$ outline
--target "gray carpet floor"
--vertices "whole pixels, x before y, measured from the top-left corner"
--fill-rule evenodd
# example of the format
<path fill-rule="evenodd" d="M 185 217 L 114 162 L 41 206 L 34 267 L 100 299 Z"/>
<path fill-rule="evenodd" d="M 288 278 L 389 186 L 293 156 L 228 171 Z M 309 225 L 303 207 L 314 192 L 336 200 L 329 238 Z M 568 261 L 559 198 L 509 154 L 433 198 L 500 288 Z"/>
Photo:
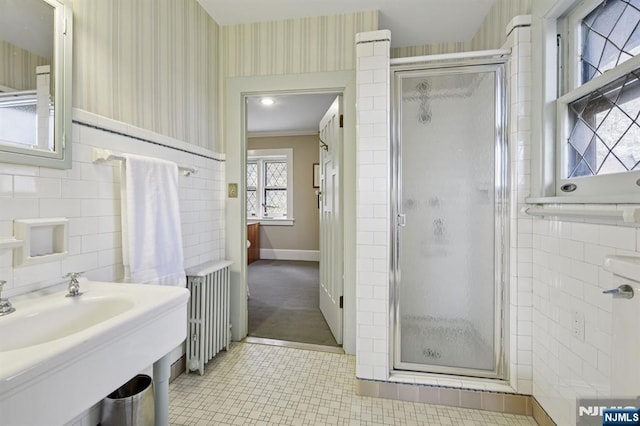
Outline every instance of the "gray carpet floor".
<path fill-rule="evenodd" d="M 273 260 L 260 260 L 249 265 L 248 270 L 248 283 L 250 292 L 249 305 L 249 336 L 332 346 L 338 346 L 319 308 L 319 262 Z"/>

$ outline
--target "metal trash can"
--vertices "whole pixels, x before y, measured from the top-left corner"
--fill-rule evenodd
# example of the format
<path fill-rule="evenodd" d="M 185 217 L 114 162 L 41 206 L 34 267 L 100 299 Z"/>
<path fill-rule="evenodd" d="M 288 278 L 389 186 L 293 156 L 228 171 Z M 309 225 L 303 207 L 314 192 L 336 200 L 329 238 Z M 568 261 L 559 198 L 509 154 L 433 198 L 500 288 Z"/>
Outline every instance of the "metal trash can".
<path fill-rule="evenodd" d="M 154 426 L 154 396 L 152 380 L 150 376 L 139 374 L 103 399 L 100 426 Z"/>

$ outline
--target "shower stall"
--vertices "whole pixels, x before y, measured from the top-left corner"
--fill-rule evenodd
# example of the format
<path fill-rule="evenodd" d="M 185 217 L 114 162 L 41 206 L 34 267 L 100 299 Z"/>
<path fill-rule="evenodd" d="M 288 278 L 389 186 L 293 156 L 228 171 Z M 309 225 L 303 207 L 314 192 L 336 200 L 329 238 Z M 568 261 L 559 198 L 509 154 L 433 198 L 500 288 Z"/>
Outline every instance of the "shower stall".
<path fill-rule="evenodd" d="M 506 284 L 508 260 L 508 191 L 504 65 L 500 58 L 480 61 L 422 64 L 392 67 L 393 136 L 392 141 L 392 216 L 395 220 L 392 226 L 392 291 L 393 369 L 400 370 L 502 379 L 506 378 L 505 341 L 507 334 L 505 328 Z"/>

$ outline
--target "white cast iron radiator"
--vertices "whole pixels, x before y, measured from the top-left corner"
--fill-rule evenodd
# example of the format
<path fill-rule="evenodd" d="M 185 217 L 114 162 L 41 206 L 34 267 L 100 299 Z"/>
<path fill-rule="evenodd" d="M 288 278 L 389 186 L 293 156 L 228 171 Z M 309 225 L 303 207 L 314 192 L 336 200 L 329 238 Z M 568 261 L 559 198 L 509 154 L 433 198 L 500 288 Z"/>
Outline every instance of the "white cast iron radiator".
<path fill-rule="evenodd" d="M 187 372 L 199 370 L 200 375 L 204 375 L 204 365 L 223 349 L 228 350 L 231 340 L 230 307 L 230 276 L 229 267 L 233 262 L 224 260 L 206 263 L 186 270 L 187 280 L 187 287 L 190 292 L 188 328 L 186 343 L 186 360 Z"/>

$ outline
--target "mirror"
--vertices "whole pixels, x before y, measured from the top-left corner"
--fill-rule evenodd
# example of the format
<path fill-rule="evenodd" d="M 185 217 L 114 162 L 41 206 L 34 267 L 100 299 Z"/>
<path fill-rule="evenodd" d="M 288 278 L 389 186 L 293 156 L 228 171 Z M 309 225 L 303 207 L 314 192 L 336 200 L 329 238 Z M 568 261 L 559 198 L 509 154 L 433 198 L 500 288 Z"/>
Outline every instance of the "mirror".
<path fill-rule="evenodd" d="M 0 0 L 0 162 L 59 168 L 71 168 L 71 101 L 72 39 L 71 35 L 72 13 L 70 1 L 56 0 Z"/>

